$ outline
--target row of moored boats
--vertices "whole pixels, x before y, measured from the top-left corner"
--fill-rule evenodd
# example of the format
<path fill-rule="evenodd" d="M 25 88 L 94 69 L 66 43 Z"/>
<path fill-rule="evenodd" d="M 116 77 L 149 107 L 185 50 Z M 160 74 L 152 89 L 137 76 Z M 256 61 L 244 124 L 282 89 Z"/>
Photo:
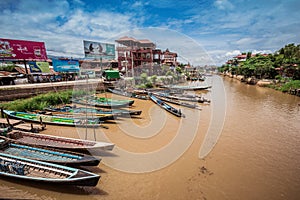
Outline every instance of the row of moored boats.
<path fill-rule="evenodd" d="M 49 107 L 42 111 L 28 112 L 23 112 L 8 110 L 1 110 L 1 114 L 7 118 L 0 118 L 0 175 L 5 177 L 36 182 L 86 186 L 96 186 L 101 176 L 99 175 L 76 167 L 83 165 L 97 166 L 102 159 L 86 154 L 87 150 L 109 151 L 114 149 L 114 144 L 105 142 L 77 139 L 36 133 L 45 129 L 46 124 L 70 126 L 80 126 L 88 128 L 99 128 L 106 120 L 114 120 L 120 117 L 127 117 L 140 115 L 142 110 L 123 109 L 133 105 L 134 100 L 118 100 L 94 96 L 85 97 L 73 99 L 72 102 L 81 106 L 75 106 Z M 109 89 L 110 92 L 119 95 L 146 100 L 150 99 L 159 106 L 169 112 L 178 117 L 185 117 L 181 110 L 171 105 L 174 104 L 191 108 L 198 108 L 197 103 L 209 103 L 209 101 L 199 96 L 181 95 L 159 91 L 126 91 L 115 89 Z M 40 125 L 29 124 L 25 122 L 35 123 Z"/>

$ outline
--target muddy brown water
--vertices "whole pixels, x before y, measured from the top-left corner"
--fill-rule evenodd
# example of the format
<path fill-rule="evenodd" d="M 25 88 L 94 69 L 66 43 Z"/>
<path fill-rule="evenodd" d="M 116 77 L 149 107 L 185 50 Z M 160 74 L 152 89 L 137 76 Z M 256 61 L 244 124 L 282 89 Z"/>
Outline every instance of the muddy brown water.
<path fill-rule="evenodd" d="M 211 152 L 203 159 L 199 159 L 199 152 L 211 123 L 213 105 L 207 105 L 201 106 L 202 110 L 181 109 L 188 116 L 183 120 L 165 112 L 151 101 L 135 100 L 133 109 L 139 109 L 143 111 L 141 116 L 134 118 L 121 118 L 111 123 L 104 124 L 108 129 L 101 128 L 95 130 L 82 128 L 49 126 L 42 134 L 49 134 L 94 140 L 106 140 L 117 144 L 113 152 L 90 152 L 96 156 L 102 156 L 102 162 L 96 167 L 84 167 L 84 169 L 89 170 L 101 175 L 101 179 L 96 187 L 80 187 L 44 185 L 6 179 L 0 179 L 0 198 L 31 199 L 73 199 L 175 199 L 276 199 L 300 199 L 300 110 L 299 106 L 300 98 L 269 89 L 244 84 L 234 79 L 220 77 L 224 84 L 226 98 L 218 98 L 213 102 L 226 101 L 226 112 L 224 126 L 216 144 Z M 208 98 L 213 97 L 210 91 L 204 94 Z"/>

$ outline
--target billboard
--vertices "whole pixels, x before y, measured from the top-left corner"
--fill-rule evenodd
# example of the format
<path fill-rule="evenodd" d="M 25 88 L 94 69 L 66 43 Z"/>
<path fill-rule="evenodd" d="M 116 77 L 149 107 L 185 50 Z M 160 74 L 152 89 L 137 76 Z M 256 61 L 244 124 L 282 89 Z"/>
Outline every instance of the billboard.
<path fill-rule="evenodd" d="M 85 41 L 85 40 L 83 41 L 84 47 L 85 58 L 100 59 L 104 59 L 111 60 L 115 59 L 115 46 L 114 44 L 102 43 L 90 41 Z"/>
<path fill-rule="evenodd" d="M 52 62 L 54 71 L 59 72 L 78 72 L 79 70 L 79 62 L 78 60 L 64 59 L 63 60 L 59 59 L 53 59 Z"/>
<path fill-rule="evenodd" d="M 28 62 L 28 63 L 30 70 L 30 71 L 32 74 L 37 73 L 50 73 L 49 64 L 48 62 Z"/>
<path fill-rule="evenodd" d="M 33 60 L 31 59 L 40 60 L 47 60 L 46 49 L 44 43 L 45 42 L 39 42 L 20 40 L 15 40 L 0 38 L 0 59 L 22 59 Z"/>

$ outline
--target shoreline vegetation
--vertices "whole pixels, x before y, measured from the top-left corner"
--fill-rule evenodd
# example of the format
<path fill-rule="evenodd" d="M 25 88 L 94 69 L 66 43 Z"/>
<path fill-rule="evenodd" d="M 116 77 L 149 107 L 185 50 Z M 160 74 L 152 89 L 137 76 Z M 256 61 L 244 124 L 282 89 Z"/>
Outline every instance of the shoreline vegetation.
<path fill-rule="evenodd" d="M 254 55 L 250 52 L 239 55 L 228 61 L 223 65 L 219 68 L 219 72 L 223 75 L 228 76 L 249 84 L 257 85 L 263 87 L 268 87 L 282 92 L 287 93 L 298 96 L 300 96 L 300 66 L 299 68 L 300 60 L 300 44 L 297 45 L 293 44 L 289 44 L 272 54 L 258 54 Z"/>
<path fill-rule="evenodd" d="M 88 94 L 88 92 L 86 91 L 79 91 L 81 90 L 76 91 L 70 90 L 65 90 L 67 91 L 51 92 L 44 94 L 42 94 L 28 98 L 24 99 L 19 99 L 12 101 L 1 103 L 0 104 L 0 108 L 8 110 L 21 111 L 19 112 L 38 110 L 43 110 L 47 107 L 52 106 L 63 104 L 67 104 L 71 102 L 72 97 L 76 97 Z"/>

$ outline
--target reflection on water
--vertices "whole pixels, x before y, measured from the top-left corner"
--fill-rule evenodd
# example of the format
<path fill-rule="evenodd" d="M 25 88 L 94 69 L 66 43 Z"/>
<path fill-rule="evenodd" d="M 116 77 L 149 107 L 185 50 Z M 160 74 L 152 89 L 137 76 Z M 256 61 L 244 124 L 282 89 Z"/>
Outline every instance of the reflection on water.
<path fill-rule="evenodd" d="M 214 76 L 213 79 L 211 101 L 211 119 L 207 133 L 199 152 L 199 158 L 202 159 L 206 157 L 217 143 L 220 136 L 221 135 L 225 120 L 226 110 L 226 102 L 227 102 L 226 98 L 225 89 L 223 84 L 223 80 L 218 76 Z"/>

